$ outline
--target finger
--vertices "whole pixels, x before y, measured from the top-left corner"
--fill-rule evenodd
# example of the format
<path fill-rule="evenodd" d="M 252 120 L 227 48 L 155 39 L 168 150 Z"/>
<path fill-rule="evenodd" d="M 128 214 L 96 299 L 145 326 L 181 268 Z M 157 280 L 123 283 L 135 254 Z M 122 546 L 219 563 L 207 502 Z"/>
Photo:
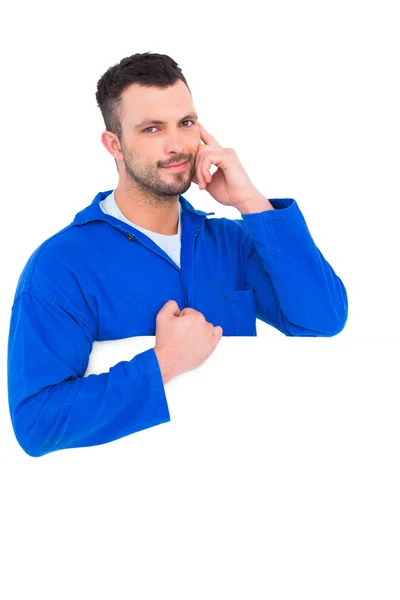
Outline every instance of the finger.
<path fill-rule="evenodd" d="M 185 308 L 181 311 L 180 316 L 184 316 L 193 312 L 194 312 L 194 309 L 190 308 L 191 307 L 187 307 Z"/>
<path fill-rule="evenodd" d="M 204 189 L 206 186 L 206 182 L 203 173 L 203 167 L 204 155 L 202 154 L 197 156 L 199 157 L 198 158 L 196 166 L 196 176 L 198 181 L 199 189 Z"/>
<path fill-rule="evenodd" d="M 179 314 L 180 312 L 180 308 L 178 304 L 175 300 L 169 300 L 162 306 L 162 311 L 167 312 L 169 312 L 173 314 Z"/>
<path fill-rule="evenodd" d="M 211 182 L 212 178 L 212 176 L 209 170 L 213 164 L 211 156 L 205 154 L 202 159 L 200 168 L 201 172 L 202 179 L 204 183 L 204 189 L 207 185 L 207 184 Z"/>
<path fill-rule="evenodd" d="M 210 173 L 210 169 L 213 164 L 211 156 L 209 155 L 210 156 L 205 156 L 203 160 L 202 171 L 203 169 L 203 175 L 206 183 L 210 183 L 212 179 L 212 174 Z"/>
<path fill-rule="evenodd" d="M 199 127 L 202 141 L 206 144 L 215 145 L 219 147 L 221 147 L 221 146 L 213 136 L 198 122 Z"/>
<path fill-rule="evenodd" d="M 195 167 L 196 181 L 192 177 L 192 181 L 198 185 L 200 189 L 204 189 L 208 181 L 212 179 L 207 176 L 207 180 L 205 177 L 205 172 L 204 174 L 202 165 L 203 163 L 204 157 L 206 157 L 210 151 L 209 149 L 203 150 L 206 147 L 203 145 L 201 149 L 199 146 L 195 161 Z"/>

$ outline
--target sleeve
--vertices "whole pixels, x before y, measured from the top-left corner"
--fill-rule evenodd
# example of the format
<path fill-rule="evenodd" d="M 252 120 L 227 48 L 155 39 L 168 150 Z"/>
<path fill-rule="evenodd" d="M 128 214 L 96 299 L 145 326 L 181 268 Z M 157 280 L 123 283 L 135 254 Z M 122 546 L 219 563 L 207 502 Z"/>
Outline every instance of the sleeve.
<path fill-rule="evenodd" d="M 315 244 L 302 214 L 295 200 L 294 199 L 268 199 L 275 209 L 256 213 L 242 214 L 243 226 L 250 235 L 250 249 L 245 269 L 244 284 L 253 288 L 255 294 L 257 317 L 289 336 L 311 336 L 326 337 L 336 335 L 344 328 L 348 314 L 348 299 L 344 285 Z"/>
<path fill-rule="evenodd" d="M 105 373 L 83 377 L 87 367 L 95 335 L 86 321 L 78 317 L 79 311 L 63 308 L 63 303 L 50 295 L 24 292 L 14 302 L 12 309 L 8 345 L 8 388 L 10 415 L 17 440 L 25 452 L 31 456 L 38 457 L 57 450 L 103 444 L 144 429 L 169 421 L 170 417 L 160 367 L 153 348 L 133 357 L 131 361 L 121 361 Z"/>

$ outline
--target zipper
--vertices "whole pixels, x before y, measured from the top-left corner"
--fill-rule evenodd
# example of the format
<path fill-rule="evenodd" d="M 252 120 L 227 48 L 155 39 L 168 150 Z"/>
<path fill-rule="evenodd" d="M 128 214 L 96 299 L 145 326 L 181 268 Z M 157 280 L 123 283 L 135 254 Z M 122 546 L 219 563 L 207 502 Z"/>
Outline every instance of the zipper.
<path fill-rule="evenodd" d="M 193 237 L 192 249 L 192 253 L 193 261 L 192 259 L 191 278 L 191 290 L 192 292 L 191 303 L 192 307 L 194 303 L 194 263 L 195 263 L 194 258 L 194 251 L 196 238 L 201 228 L 200 226 L 197 231 L 195 233 Z M 189 300 L 187 296 L 187 305 L 189 305 Z"/>
<path fill-rule="evenodd" d="M 151 251 L 158 256 L 166 261 L 177 270 L 178 270 L 181 276 L 181 281 L 184 292 L 186 307 L 190 307 L 193 303 L 194 299 L 193 297 L 194 281 L 194 249 L 196 238 L 204 223 L 199 224 L 199 226 L 193 236 L 191 252 L 193 257 L 190 276 L 189 274 L 192 293 L 190 303 L 188 288 L 190 286 L 185 286 L 182 277 L 182 269 L 161 249 L 163 248 L 157 246 L 157 250 L 150 247 L 141 240 L 139 238 L 135 229 L 126 224 L 126 227 L 123 227 L 118 224 L 107 222 L 121 231 L 126 236 L 129 234 L 133 236 L 135 241 L 141 243 L 146 249 Z M 129 230 L 125 228 L 129 226 Z M 181 252 L 182 250 L 182 243 L 181 244 Z M 180 241 L 182 242 L 182 236 Z"/>

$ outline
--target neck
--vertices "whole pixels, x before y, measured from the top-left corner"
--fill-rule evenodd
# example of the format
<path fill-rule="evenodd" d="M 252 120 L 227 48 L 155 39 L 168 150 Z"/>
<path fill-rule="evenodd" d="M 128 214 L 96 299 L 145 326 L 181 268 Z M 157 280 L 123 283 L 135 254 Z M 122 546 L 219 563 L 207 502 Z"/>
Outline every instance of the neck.
<path fill-rule="evenodd" d="M 114 199 L 119 209 L 125 217 L 133 223 L 139 226 L 154 232 L 166 235 L 176 235 L 178 232 L 179 216 L 179 196 L 168 197 L 167 199 L 143 197 L 135 191 L 124 188 L 119 183 L 114 192 Z"/>

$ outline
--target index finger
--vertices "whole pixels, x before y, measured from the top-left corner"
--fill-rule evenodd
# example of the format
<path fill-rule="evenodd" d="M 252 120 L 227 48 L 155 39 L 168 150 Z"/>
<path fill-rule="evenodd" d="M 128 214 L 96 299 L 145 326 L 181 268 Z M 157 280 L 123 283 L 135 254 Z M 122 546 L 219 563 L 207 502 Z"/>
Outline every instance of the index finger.
<path fill-rule="evenodd" d="M 213 136 L 207 132 L 203 126 L 198 122 L 199 127 L 200 129 L 201 139 L 204 143 L 205 144 L 221 147 L 221 146 Z"/>

